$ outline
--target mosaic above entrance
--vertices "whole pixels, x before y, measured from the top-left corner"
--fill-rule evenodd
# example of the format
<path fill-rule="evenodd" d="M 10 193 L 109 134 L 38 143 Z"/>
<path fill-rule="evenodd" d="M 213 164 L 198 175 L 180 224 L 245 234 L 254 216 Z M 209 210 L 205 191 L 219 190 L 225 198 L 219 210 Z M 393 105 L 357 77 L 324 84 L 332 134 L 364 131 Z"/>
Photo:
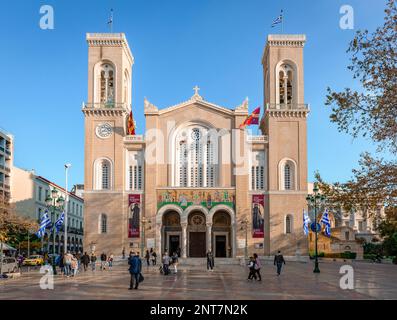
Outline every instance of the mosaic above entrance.
<path fill-rule="evenodd" d="M 226 190 L 222 189 L 214 190 L 209 190 L 175 189 L 167 189 L 165 190 L 157 190 L 157 208 L 159 209 L 165 205 L 172 204 L 180 206 L 183 210 L 192 205 L 201 205 L 205 207 L 209 210 L 213 207 L 220 204 L 226 205 L 235 210 L 235 190 Z"/>

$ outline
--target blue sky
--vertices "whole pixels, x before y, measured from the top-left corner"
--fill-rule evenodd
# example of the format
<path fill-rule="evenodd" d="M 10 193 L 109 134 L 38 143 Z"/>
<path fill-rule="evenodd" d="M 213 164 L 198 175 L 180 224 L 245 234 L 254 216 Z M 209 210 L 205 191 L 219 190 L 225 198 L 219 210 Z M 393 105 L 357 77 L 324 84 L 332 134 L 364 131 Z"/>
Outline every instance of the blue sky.
<path fill-rule="evenodd" d="M 85 40 L 85 32 L 108 32 L 107 21 L 111 7 L 114 9 L 114 32 L 125 32 L 135 59 L 132 91 L 134 115 L 137 121 L 138 133 L 144 133 L 143 100 L 145 96 L 160 109 L 190 98 L 197 83 L 201 88 L 200 94 L 208 101 L 231 108 L 238 106 L 247 95 L 250 100 L 250 110 L 263 103 L 263 86 L 261 58 L 267 34 L 281 32 L 280 28 L 270 28 L 271 23 L 283 8 L 285 13 L 284 33 L 303 33 L 307 35 L 304 60 L 305 66 L 305 100 L 311 107 L 308 123 L 308 166 L 309 179 L 313 179 L 313 174 L 316 169 L 329 181 L 342 181 L 351 177 L 351 169 L 356 166 L 360 153 L 366 150 L 373 151 L 377 148 L 371 141 L 362 139 L 353 140 L 349 135 L 338 132 L 336 126 L 329 121 L 329 111 L 324 105 L 327 85 L 337 90 L 353 85 L 351 74 L 347 71 L 348 57 L 345 51 L 356 30 L 365 28 L 372 30 L 383 23 L 385 0 L 281 0 L 277 1 L 253 0 L 128 0 L 50 1 L 15 0 L 1 3 L 3 15 L 0 22 L 2 74 L 0 78 L 1 98 L 0 126 L 15 136 L 15 165 L 27 169 L 35 169 L 36 173 L 64 185 L 64 162 L 73 163 L 70 173 L 71 184 L 84 182 L 84 125 L 81 105 L 87 98 L 87 46 Z M 339 29 L 339 9 L 344 3 L 354 7 L 355 30 Z M 53 6 L 55 13 L 55 30 L 39 29 L 40 7 L 45 4 Z"/>

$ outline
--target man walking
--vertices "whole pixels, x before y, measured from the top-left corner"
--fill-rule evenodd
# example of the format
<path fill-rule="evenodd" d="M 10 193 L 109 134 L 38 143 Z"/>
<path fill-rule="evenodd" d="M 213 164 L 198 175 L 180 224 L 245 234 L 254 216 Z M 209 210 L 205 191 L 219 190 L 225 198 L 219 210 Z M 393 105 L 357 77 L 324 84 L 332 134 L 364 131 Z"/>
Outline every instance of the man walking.
<path fill-rule="evenodd" d="M 103 252 L 100 257 L 101 261 L 101 271 L 105 270 L 105 269 L 107 258 L 106 254 Z"/>
<path fill-rule="evenodd" d="M 214 257 L 210 249 L 207 253 L 207 270 L 213 271 L 214 265 Z"/>
<path fill-rule="evenodd" d="M 255 273 L 258 277 L 258 281 L 261 281 L 261 273 L 260 275 L 261 264 L 260 260 L 257 254 L 255 252 L 253 256 L 253 257 L 255 261 L 254 270 L 255 268 Z"/>
<path fill-rule="evenodd" d="M 131 276 L 130 281 L 130 285 L 129 290 L 136 289 L 138 289 L 139 281 L 142 265 L 141 258 L 140 260 L 139 256 L 134 253 L 133 251 L 128 260 L 128 264 L 130 265 L 129 270 Z M 134 284 L 134 280 L 135 282 L 135 287 Z"/>
<path fill-rule="evenodd" d="M 90 261 L 90 257 L 88 255 L 86 251 L 83 256 L 81 258 L 81 262 L 83 265 L 84 271 L 87 271 L 88 265 Z"/>
<path fill-rule="evenodd" d="M 278 251 L 274 258 L 274 265 L 278 266 L 277 267 L 277 275 L 280 276 L 282 267 L 283 262 L 285 266 L 285 261 L 282 254 L 281 255 L 281 251 Z"/>
<path fill-rule="evenodd" d="M 169 270 L 170 258 L 167 251 L 166 251 L 163 257 L 163 267 L 164 275 L 168 275 L 169 274 Z"/>
<path fill-rule="evenodd" d="M 97 259 L 94 253 L 92 253 L 90 258 L 92 271 L 94 272 L 96 269 L 96 261 Z"/>

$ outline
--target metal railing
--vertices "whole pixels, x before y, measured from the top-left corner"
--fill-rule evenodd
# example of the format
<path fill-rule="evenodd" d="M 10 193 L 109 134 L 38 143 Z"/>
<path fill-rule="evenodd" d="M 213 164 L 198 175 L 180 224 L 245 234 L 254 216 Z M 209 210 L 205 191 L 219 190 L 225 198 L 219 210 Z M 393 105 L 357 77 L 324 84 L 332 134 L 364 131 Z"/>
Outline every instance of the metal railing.
<path fill-rule="evenodd" d="M 129 136 L 125 136 L 124 139 L 125 142 L 144 142 L 144 136 L 142 135 L 127 135 Z"/>
<path fill-rule="evenodd" d="M 9 167 L 5 165 L 0 164 L 0 169 L 5 170 L 3 171 L 10 172 L 11 171 L 10 167 Z"/>
<path fill-rule="evenodd" d="M 309 105 L 307 104 L 268 104 L 270 103 L 266 104 L 266 109 L 271 110 L 309 110 Z"/>
<path fill-rule="evenodd" d="M 110 109 L 125 108 L 129 108 L 129 105 L 126 103 L 120 103 L 109 102 L 105 103 L 84 103 L 83 106 L 84 109 Z"/>
<path fill-rule="evenodd" d="M 7 190 L 10 190 L 10 185 L 7 183 L 0 181 L 0 188 Z"/>
<path fill-rule="evenodd" d="M 268 136 L 264 135 L 251 135 L 247 136 L 247 141 L 250 142 L 269 143 L 268 142 Z"/>

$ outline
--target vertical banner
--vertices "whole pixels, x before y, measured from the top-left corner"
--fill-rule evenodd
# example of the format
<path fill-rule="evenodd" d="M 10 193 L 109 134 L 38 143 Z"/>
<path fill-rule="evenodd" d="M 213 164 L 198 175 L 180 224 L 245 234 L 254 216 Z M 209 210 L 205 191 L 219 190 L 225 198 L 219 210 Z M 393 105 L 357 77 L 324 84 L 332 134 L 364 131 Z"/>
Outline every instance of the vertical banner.
<path fill-rule="evenodd" d="M 253 231 L 253 238 L 264 238 L 264 195 L 253 195 L 252 198 L 252 211 Z"/>
<path fill-rule="evenodd" d="M 128 237 L 131 238 L 139 238 L 140 236 L 140 215 L 141 207 L 140 194 L 130 194 L 128 198 L 129 213 L 128 226 Z"/>

